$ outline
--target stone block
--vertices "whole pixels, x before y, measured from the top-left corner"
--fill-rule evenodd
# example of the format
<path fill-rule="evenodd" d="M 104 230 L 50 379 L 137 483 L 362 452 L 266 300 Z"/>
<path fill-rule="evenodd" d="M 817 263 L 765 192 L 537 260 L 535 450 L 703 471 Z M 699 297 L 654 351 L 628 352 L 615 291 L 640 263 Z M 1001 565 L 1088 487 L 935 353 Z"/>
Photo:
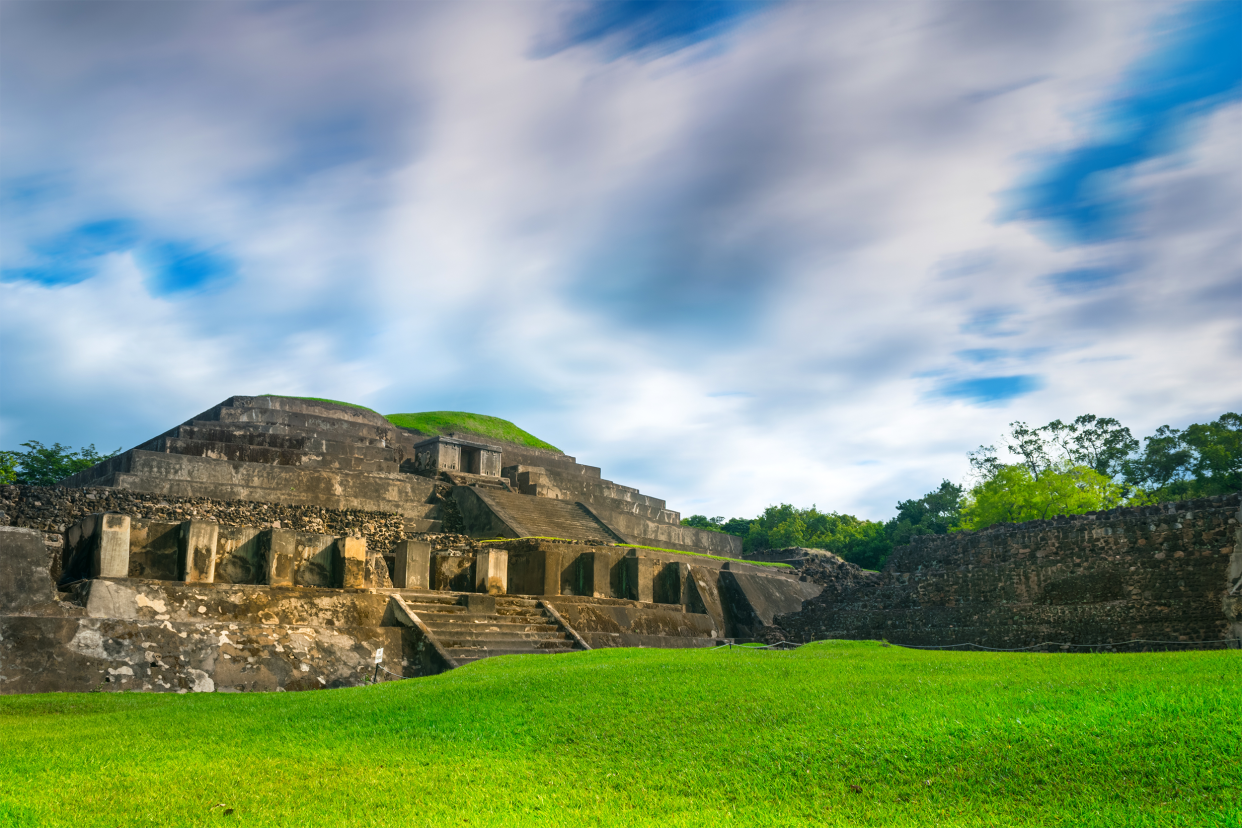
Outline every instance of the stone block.
<path fill-rule="evenodd" d="M 267 529 L 260 534 L 260 547 L 264 573 L 264 583 L 274 586 L 293 586 L 297 554 L 296 533 L 290 530 L 280 529 Z"/>
<path fill-rule="evenodd" d="M 433 589 L 441 591 L 464 592 L 471 592 L 474 588 L 475 557 L 470 555 L 436 554 L 432 558 Z"/>
<path fill-rule="evenodd" d="M 130 526 L 129 577 L 151 580 L 181 580 L 183 574 L 181 544 L 182 521 L 158 521 L 132 518 Z"/>
<path fill-rule="evenodd" d="M 404 540 L 395 545 L 393 552 L 395 558 L 393 582 L 394 587 L 401 589 L 417 589 L 424 590 L 431 589 L 431 546 L 428 542 L 413 540 Z"/>
<path fill-rule="evenodd" d="M 128 515 L 104 514 L 96 525 L 96 539 L 93 545 L 91 561 L 91 577 L 112 577 L 121 578 L 128 577 L 129 569 L 130 525 L 132 520 Z"/>
<path fill-rule="evenodd" d="M 340 568 L 342 588 L 362 588 L 366 586 L 366 542 L 364 538 L 357 537 L 338 538 L 336 544 Z"/>
<path fill-rule="evenodd" d="M 464 597 L 464 604 L 468 614 L 494 615 L 496 612 L 497 602 L 494 596 L 483 594 L 469 594 Z"/>
<path fill-rule="evenodd" d="M 22 614 L 41 606 L 55 606 L 58 598 L 51 575 L 46 547 L 41 533 L 35 530 L 15 527 L 0 527 L 0 614 Z"/>
<path fill-rule="evenodd" d="M 552 549 L 543 549 L 544 559 L 544 585 L 541 594 L 547 596 L 561 595 L 562 572 L 564 567 L 563 560 L 563 554 L 560 550 Z"/>
<path fill-rule="evenodd" d="M 214 583 L 241 584 L 256 584 L 267 583 L 264 554 L 262 548 L 263 534 L 265 530 L 252 526 L 221 526 L 218 531 Z"/>
<path fill-rule="evenodd" d="M 213 522 L 191 520 L 183 522 L 180 527 L 179 546 L 181 580 L 190 583 L 214 583 L 219 525 Z"/>
<path fill-rule="evenodd" d="M 654 603 L 654 591 L 655 561 L 651 559 L 634 555 L 628 557 L 624 560 L 626 593 L 624 597 L 646 603 Z"/>
<path fill-rule="evenodd" d="M 507 593 L 508 569 L 508 551 L 501 549 L 485 549 L 477 554 L 476 558 L 475 591 L 492 595 L 502 595 Z"/>
<path fill-rule="evenodd" d="M 725 619 L 717 582 L 719 577 L 718 571 L 710 568 L 679 563 L 679 571 L 682 575 L 683 593 L 682 602 L 688 612 L 704 613 L 710 616 L 716 627 L 716 635 L 726 635 Z"/>
<path fill-rule="evenodd" d="M 610 556 L 601 552 L 590 553 L 589 570 L 591 577 L 591 596 L 599 598 L 613 598 L 611 586 L 611 568 L 612 560 Z"/>

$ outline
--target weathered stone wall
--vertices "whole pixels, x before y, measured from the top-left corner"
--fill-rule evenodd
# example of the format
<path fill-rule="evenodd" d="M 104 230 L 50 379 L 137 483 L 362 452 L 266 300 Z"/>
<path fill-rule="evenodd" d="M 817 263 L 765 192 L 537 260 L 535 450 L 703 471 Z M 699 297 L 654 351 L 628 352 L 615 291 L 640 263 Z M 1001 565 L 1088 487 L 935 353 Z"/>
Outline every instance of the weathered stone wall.
<path fill-rule="evenodd" d="M 0 525 L 36 529 L 52 535 L 63 535 L 69 526 L 89 513 L 114 512 L 157 522 L 177 523 L 191 519 L 217 522 L 225 526 L 249 526 L 259 528 L 282 528 L 311 533 L 344 536 L 358 533 L 367 540 L 368 548 L 386 552 L 398 542 L 415 534 L 406 531 L 405 519 L 401 515 L 384 512 L 330 509 L 312 506 L 148 494 L 106 487 L 92 488 L 49 487 L 10 485 L 0 487 Z"/>
<path fill-rule="evenodd" d="M 1149 647 L 1225 646 L 1207 643 L 1242 637 L 1242 550 L 1239 543 L 1239 494 L 994 527 L 981 531 L 917 537 L 911 545 L 896 550 L 880 577 L 846 581 L 843 589 L 828 589 L 797 613 L 776 617 L 779 634 L 797 642 L 827 638 L 882 639 L 912 645 L 946 645 L 970 643 L 999 648 L 1025 647 L 1046 642 L 1074 644 L 1120 644 L 1135 639 L 1177 642 Z"/>

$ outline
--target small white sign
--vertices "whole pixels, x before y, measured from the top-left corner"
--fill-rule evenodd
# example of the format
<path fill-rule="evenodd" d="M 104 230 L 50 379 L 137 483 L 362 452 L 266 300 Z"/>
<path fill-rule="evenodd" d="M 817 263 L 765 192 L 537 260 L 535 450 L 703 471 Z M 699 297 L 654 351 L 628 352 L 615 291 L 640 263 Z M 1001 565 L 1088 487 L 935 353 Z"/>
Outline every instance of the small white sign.
<path fill-rule="evenodd" d="M 383 659 L 384 653 L 384 648 L 378 648 L 375 653 L 374 659 L 374 663 L 377 665 L 381 664 Z"/>

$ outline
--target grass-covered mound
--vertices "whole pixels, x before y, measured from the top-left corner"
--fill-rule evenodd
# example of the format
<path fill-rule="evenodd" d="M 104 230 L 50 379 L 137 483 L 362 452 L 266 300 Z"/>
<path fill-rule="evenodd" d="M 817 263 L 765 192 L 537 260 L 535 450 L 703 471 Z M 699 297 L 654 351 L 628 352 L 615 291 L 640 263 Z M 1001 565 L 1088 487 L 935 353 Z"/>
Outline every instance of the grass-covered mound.
<path fill-rule="evenodd" d="M 511 422 L 495 417 L 464 412 L 446 411 L 427 412 L 386 415 L 387 419 L 397 427 L 413 429 L 429 435 L 442 435 L 454 432 L 467 432 L 489 438 L 525 446 L 559 452 L 559 449 L 519 428 Z"/>
<path fill-rule="evenodd" d="M 558 448 L 521 429 L 509 421 L 495 417 L 465 412 L 445 411 L 385 415 L 387 420 L 398 427 L 412 429 L 432 436 L 448 434 L 454 432 L 466 432 L 484 437 L 536 448 L 559 452 Z M 321 398 L 273 394 L 263 394 L 257 396 L 276 397 L 329 403 L 379 413 L 368 407 L 343 401 Z"/>
<path fill-rule="evenodd" d="M 602 650 L 564 655 L 494 658 L 440 676 L 345 690 L 263 695 L 78 694 L 0 698 L 0 824 L 23 826 L 204 825 L 373 826 L 907 825 L 1236 826 L 1242 807 L 1241 721 L 1242 653 L 1228 651 L 1121 655 L 993 654 L 913 651 L 871 643 L 823 642 L 790 653 L 748 650 Z"/>

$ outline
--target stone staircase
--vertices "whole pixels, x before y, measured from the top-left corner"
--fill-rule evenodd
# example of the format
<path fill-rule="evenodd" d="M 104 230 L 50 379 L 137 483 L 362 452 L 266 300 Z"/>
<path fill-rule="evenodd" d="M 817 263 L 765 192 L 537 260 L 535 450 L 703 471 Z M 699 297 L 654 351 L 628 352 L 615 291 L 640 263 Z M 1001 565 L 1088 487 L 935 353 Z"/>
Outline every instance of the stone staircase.
<path fill-rule="evenodd" d="M 479 494 L 493 509 L 519 536 L 561 538 L 599 544 L 611 544 L 622 540 L 578 503 L 495 490 Z"/>
<path fill-rule="evenodd" d="M 581 647 L 574 636 L 544 610 L 537 599 L 508 596 L 466 596 L 420 592 L 401 592 L 407 607 L 431 633 L 444 651 L 458 666 L 490 656 L 517 654 L 549 654 L 570 652 Z M 480 600 L 489 605 L 494 599 L 494 605 L 479 609 L 469 605 Z"/>

